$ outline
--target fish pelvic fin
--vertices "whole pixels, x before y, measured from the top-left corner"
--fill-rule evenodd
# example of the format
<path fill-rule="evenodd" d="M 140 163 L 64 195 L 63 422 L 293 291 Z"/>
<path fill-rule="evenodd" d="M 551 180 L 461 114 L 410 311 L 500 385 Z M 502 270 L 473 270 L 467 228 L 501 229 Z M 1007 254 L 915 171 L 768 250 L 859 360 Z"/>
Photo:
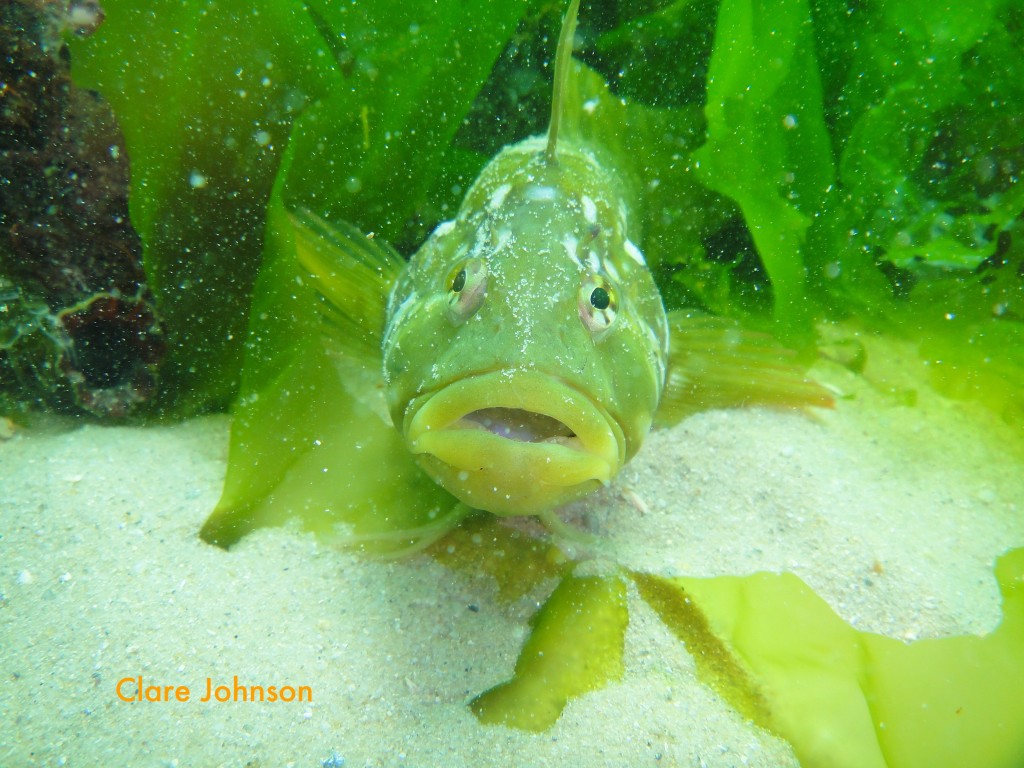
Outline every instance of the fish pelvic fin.
<path fill-rule="evenodd" d="M 344 222 L 329 223 L 308 209 L 302 208 L 288 213 L 294 236 L 296 254 L 322 298 L 320 309 L 331 337 L 340 353 L 379 366 L 388 292 L 406 263 L 401 256 L 384 242 L 365 235 L 354 227 Z"/>
<path fill-rule="evenodd" d="M 824 386 L 808 378 L 794 351 L 785 347 L 769 334 L 744 328 L 735 320 L 682 310 L 669 312 L 670 348 L 666 385 L 655 419 L 658 424 L 671 425 L 696 412 L 713 408 L 763 405 L 793 408 L 834 406 L 833 396 Z"/>
<path fill-rule="evenodd" d="M 563 21 L 555 56 L 554 77 L 551 120 L 549 125 L 545 157 L 548 163 L 554 163 L 558 135 L 561 122 L 567 85 L 572 71 L 572 51 L 578 15 L 579 0 L 571 0 Z"/>

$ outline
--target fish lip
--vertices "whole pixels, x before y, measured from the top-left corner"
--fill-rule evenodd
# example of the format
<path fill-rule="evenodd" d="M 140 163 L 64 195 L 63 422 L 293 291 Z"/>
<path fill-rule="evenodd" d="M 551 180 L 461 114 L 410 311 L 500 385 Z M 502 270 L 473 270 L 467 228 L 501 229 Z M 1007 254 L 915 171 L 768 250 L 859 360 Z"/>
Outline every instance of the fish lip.
<path fill-rule="evenodd" d="M 625 461 L 625 441 L 622 429 L 599 402 L 576 386 L 559 377 L 535 370 L 501 369 L 472 374 L 423 393 L 411 402 L 402 420 L 408 448 L 437 482 L 470 506 L 502 514 L 537 514 L 608 483 Z M 503 435 L 482 425 L 479 414 L 492 409 L 508 409 L 510 415 L 520 414 L 530 422 L 525 435 Z"/>

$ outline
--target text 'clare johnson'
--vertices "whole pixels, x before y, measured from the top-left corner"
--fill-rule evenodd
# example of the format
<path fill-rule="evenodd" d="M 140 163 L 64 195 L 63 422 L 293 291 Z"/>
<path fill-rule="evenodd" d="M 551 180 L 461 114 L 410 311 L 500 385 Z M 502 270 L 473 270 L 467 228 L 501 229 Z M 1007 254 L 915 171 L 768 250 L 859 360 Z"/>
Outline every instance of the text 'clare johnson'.
<path fill-rule="evenodd" d="M 195 700 L 201 703 L 241 703 L 312 702 L 312 688 L 308 685 L 248 685 L 240 683 L 237 674 L 230 684 L 218 684 L 209 676 L 205 680 L 202 696 Z M 165 684 L 161 685 L 145 683 L 141 676 L 120 678 L 116 686 L 117 698 L 125 702 L 158 702 L 183 703 L 193 700 L 193 688 L 184 684 Z"/>

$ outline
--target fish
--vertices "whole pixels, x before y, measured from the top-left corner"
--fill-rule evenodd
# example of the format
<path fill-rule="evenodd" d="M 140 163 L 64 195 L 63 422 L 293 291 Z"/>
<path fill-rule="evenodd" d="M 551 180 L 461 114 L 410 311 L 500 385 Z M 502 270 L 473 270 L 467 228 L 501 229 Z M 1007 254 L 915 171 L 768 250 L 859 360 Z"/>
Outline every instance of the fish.
<path fill-rule="evenodd" d="M 640 448 L 656 420 L 670 424 L 701 401 L 763 398 L 826 405 L 830 396 L 793 367 L 778 346 L 729 322 L 688 311 L 667 312 L 642 250 L 642 215 L 627 172 L 617 165 L 614 151 L 564 129 L 579 0 L 570 0 L 556 48 L 551 116 L 547 132 L 504 147 L 479 173 L 453 219 L 440 223 L 407 262 L 385 243 L 341 222 L 329 222 L 302 206 L 287 211 L 297 259 L 321 296 L 325 331 L 341 359 L 360 360 L 378 377 L 387 414 L 408 453 L 427 476 L 457 501 L 452 514 L 431 514 L 428 530 L 407 537 L 418 546 L 443 534 L 473 509 L 501 516 L 536 516 L 555 534 L 579 535 L 558 516 L 559 507 L 609 484 Z M 225 542 L 224 529 L 241 524 L 234 499 L 223 500 L 204 528 L 204 538 Z"/>
<path fill-rule="evenodd" d="M 607 484 L 639 448 L 650 429 L 666 377 L 669 325 L 660 295 L 639 248 L 630 240 L 635 215 L 614 170 L 589 147 L 558 138 L 560 99 L 556 96 L 549 132 L 504 148 L 484 169 L 467 194 L 454 220 L 441 224 L 412 259 L 391 290 L 382 348 L 389 411 L 411 451 L 434 480 L 468 506 L 500 515 L 539 515 L 551 524 L 551 509 Z M 556 58 L 556 78 L 564 77 L 578 0 L 571 4 Z"/>

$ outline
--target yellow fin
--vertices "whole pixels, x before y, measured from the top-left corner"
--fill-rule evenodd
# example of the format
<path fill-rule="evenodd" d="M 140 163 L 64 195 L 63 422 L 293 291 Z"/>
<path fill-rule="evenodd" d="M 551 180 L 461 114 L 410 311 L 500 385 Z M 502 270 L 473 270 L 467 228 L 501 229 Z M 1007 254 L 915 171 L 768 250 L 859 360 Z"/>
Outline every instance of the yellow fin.
<path fill-rule="evenodd" d="M 379 360 L 385 319 L 387 296 L 393 283 L 405 265 L 404 260 L 388 244 L 365 235 L 346 223 L 330 224 L 306 208 L 288 213 L 294 233 L 296 253 L 299 261 L 308 272 L 317 290 L 325 300 L 321 308 L 340 351 L 364 360 Z"/>
<path fill-rule="evenodd" d="M 678 310 L 669 313 L 670 353 L 666 387 L 655 419 L 662 424 L 672 424 L 695 412 L 706 409 L 747 405 L 771 405 L 787 407 L 832 407 L 833 397 L 822 385 L 807 378 L 793 351 L 784 347 L 771 335 L 745 329 L 735 320 Z"/>

